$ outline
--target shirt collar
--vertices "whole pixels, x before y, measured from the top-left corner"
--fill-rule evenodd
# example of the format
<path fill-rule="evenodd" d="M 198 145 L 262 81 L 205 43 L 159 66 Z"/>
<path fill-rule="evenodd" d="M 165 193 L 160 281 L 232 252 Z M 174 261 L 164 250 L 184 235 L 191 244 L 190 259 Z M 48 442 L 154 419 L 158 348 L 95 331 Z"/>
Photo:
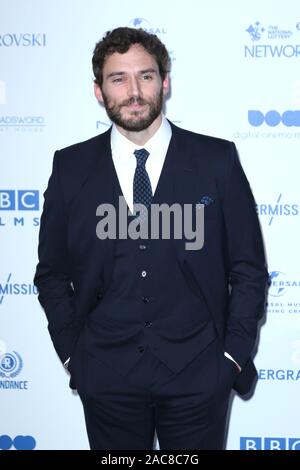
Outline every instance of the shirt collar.
<path fill-rule="evenodd" d="M 117 128 L 115 124 L 112 125 L 111 136 L 111 144 L 112 154 L 114 158 L 120 158 L 124 159 L 125 155 L 131 158 L 131 156 L 136 149 L 144 148 L 151 154 L 155 154 L 158 149 L 167 147 L 169 143 L 171 138 L 172 132 L 170 124 L 164 115 L 162 115 L 162 121 L 160 126 L 153 136 L 147 141 L 144 145 L 140 146 L 132 142 L 123 135 Z"/>

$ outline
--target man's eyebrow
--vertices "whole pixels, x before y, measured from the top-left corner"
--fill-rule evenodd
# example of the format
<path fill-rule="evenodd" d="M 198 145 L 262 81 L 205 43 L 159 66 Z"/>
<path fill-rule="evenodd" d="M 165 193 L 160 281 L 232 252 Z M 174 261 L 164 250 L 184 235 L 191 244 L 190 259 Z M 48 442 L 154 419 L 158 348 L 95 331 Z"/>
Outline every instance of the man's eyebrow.
<path fill-rule="evenodd" d="M 117 71 L 115 72 L 111 72 L 111 73 L 107 75 L 107 79 L 108 78 L 116 76 L 124 75 L 126 73 L 121 71 Z"/>
<path fill-rule="evenodd" d="M 126 72 L 122 71 L 115 71 L 110 73 L 109 73 L 106 78 L 110 78 L 116 76 L 122 76 L 126 74 Z M 153 68 L 149 68 L 144 70 L 139 71 L 140 74 L 153 73 L 157 74 L 157 70 Z"/>
<path fill-rule="evenodd" d="M 157 70 L 152 68 L 149 68 L 145 70 L 141 70 L 140 72 L 141 74 L 152 73 L 157 73 Z"/>

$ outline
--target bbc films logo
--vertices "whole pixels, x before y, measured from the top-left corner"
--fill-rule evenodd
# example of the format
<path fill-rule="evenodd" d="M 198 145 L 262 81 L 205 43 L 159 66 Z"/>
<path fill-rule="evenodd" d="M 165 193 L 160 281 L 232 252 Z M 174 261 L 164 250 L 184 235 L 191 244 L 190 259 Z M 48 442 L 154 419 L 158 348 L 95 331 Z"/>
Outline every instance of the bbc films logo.
<path fill-rule="evenodd" d="M 278 316 L 283 315 L 288 315 L 292 317 L 300 314 L 300 301 L 299 297 L 300 293 L 300 280 L 291 278 L 285 273 L 281 271 L 273 271 L 269 272 L 270 286 L 268 293 L 269 296 L 267 308 L 267 313 Z"/>
<path fill-rule="evenodd" d="M 32 216 L 32 212 L 38 212 L 40 207 L 39 198 L 39 191 L 32 189 L 0 189 L 0 230 L 8 226 L 12 226 L 18 228 L 31 224 L 29 225 L 37 227 L 40 225 L 40 217 Z"/>
<path fill-rule="evenodd" d="M 300 450 L 300 438 L 280 437 L 240 437 L 240 450 Z"/>
<path fill-rule="evenodd" d="M 261 219 L 267 219 L 267 225 L 270 226 L 274 223 L 275 219 L 279 218 L 294 217 L 299 215 L 299 204 L 290 201 L 288 202 L 285 201 L 282 193 L 281 192 L 273 203 L 261 203 L 256 205 L 257 212 Z"/>
<path fill-rule="evenodd" d="M 300 40 L 298 32 L 299 30 L 299 23 L 294 24 L 292 27 L 286 27 L 276 24 L 268 25 L 266 26 L 258 21 L 250 24 L 245 30 L 248 39 L 247 44 L 244 45 L 244 58 L 249 59 L 275 59 L 282 58 L 287 59 L 298 58 L 300 55 Z"/>
<path fill-rule="evenodd" d="M 34 295 L 38 295 L 38 291 L 36 287 L 32 283 L 20 282 L 13 282 L 12 273 L 9 273 L 7 277 L 5 282 L 0 282 L 0 308 L 4 303 L 4 299 L 8 296 L 21 296 Z"/>
<path fill-rule="evenodd" d="M 10 32 L 0 33 L 0 47 L 6 48 L 15 47 L 19 48 L 24 47 L 29 48 L 27 47 L 32 47 L 37 48 L 46 46 L 46 33 L 30 33 L 32 32 L 24 33 Z"/>
<path fill-rule="evenodd" d="M 14 448 L 16 450 L 33 450 L 36 446 L 36 440 L 33 436 L 29 435 L 17 435 L 16 437 L 12 438 L 11 436 L 7 435 L 0 435 L 0 450 L 9 450 Z"/>
<path fill-rule="evenodd" d="M 11 352 L 6 352 L 0 356 L 0 390 L 21 390 L 23 391 L 28 389 L 28 380 L 16 380 L 16 377 L 22 372 L 23 368 L 23 361 L 21 356 L 16 350 Z"/>

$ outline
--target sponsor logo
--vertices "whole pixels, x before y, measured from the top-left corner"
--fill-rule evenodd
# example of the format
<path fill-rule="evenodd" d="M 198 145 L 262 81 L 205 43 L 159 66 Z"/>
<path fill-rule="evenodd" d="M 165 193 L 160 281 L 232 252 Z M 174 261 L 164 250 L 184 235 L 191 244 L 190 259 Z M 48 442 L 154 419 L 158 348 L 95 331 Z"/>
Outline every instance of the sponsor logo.
<path fill-rule="evenodd" d="M 258 369 L 258 376 L 259 380 L 272 381 L 287 381 L 292 382 L 300 380 L 300 369 Z"/>
<path fill-rule="evenodd" d="M 292 297 L 294 293 L 298 294 L 300 285 L 300 280 L 294 279 L 289 278 L 286 274 L 280 271 L 271 271 L 269 274 L 269 278 L 271 283 L 268 291 L 269 297 L 267 308 L 267 314 L 287 314 L 291 316 L 298 315 L 300 312 L 300 303 L 297 298 L 293 301 Z M 284 301 L 283 297 L 288 293 L 289 301 Z"/>
<path fill-rule="evenodd" d="M 0 47 L 46 47 L 46 33 L 5 33 L 0 35 Z"/>
<path fill-rule="evenodd" d="M 12 130 L 16 132 L 42 132 L 46 126 L 46 121 L 44 116 L 40 115 L 22 115 L 24 116 L 18 115 L 0 115 L 0 132 L 7 132 Z"/>
<path fill-rule="evenodd" d="M 14 438 L 12 438 L 8 435 L 0 435 L 0 450 L 8 450 L 12 448 L 13 447 L 17 450 L 33 450 L 36 446 L 36 441 L 34 437 L 29 435 L 25 436 L 21 435 L 19 435 Z"/>
<path fill-rule="evenodd" d="M 0 357 L 0 377 L 11 378 L 13 378 L 18 375 L 21 371 L 23 367 L 23 362 L 21 356 L 15 351 L 12 353 L 6 353 L 1 356 Z"/>
<path fill-rule="evenodd" d="M 34 226 L 38 227 L 40 223 L 40 217 L 29 217 L 29 214 L 35 211 L 39 211 L 40 206 L 39 199 L 39 191 L 26 189 L 19 190 L 11 189 L 0 189 L 0 228 L 8 226 L 23 227 L 29 223 Z M 14 214 L 20 212 L 20 217 Z M 28 212 L 28 216 L 23 215 Z"/>
<path fill-rule="evenodd" d="M 270 282 L 271 280 L 271 285 L 269 289 L 269 295 L 276 297 L 280 297 L 284 294 L 289 283 L 286 279 L 286 275 L 284 273 L 277 271 L 272 271 L 269 276 Z"/>
<path fill-rule="evenodd" d="M 129 21 L 129 26 L 135 28 L 140 28 L 151 34 L 166 34 L 166 30 L 164 27 L 160 26 L 154 26 L 146 19 L 141 17 L 137 17 L 132 19 Z"/>
<path fill-rule="evenodd" d="M 284 28 L 276 24 L 265 26 L 258 21 L 249 25 L 245 30 L 251 43 L 244 45 L 244 57 L 247 58 L 257 59 L 270 58 L 284 58 L 288 59 L 293 58 L 298 58 L 300 55 L 300 44 L 298 44 L 298 36 L 294 40 L 294 35 L 298 30 L 298 24 L 292 28 Z"/>
<path fill-rule="evenodd" d="M 280 217 L 297 216 L 299 213 L 299 205 L 295 203 L 286 203 L 282 202 L 282 193 L 280 193 L 275 204 L 265 203 L 261 203 L 256 205 L 257 212 L 260 217 L 269 217 L 268 225 L 271 225 L 275 217 Z"/>
<path fill-rule="evenodd" d="M 22 372 L 23 366 L 23 362 L 22 358 L 18 352 L 15 351 L 11 352 L 6 352 L 0 356 L 0 390 L 28 390 L 28 380 L 15 380 L 16 376 L 17 376 Z"/>
<path fill-rule="evenodd" d="M 268 111 L 265 114 L 258 110 L 248 110 L 248 121 L 250 125 L 254 127 L 258 127 L 265 124 L 271 127 L 275 127 L 281 124 L 287 127 L 300 127 L 300 110 L 288 110 L 281 113 L 275 110 Z"/>
<path fill-rule="evenodd" d="M 39 190 L 0 190 L 0 210 L 11 211 L 35 211 L 39 210 Z"/>
<path fill-rule="evenodd" d="M 250 25 L 246 30 L 249 34 L 251 38 L 252 41 L 257 41 L 261 39 L 261 35 L 265 30 L 266 29 L 262 27 L 258 21 L 253 24 L 250 24 Z"/>
<path fill-rule="evenodd" d="M 13 296 L 24 295 L 37 295 L 38 293 L 37 287 L 30 283 L 21 283 L 11 282 L 12 274 L 13 273 L 10 273 L 7 278 L 6 282 L 4 284 L 0 282 L 0 306 L 3 304 L 4 296 L 13 295 Z"/>
<path fill-rule="evenodd" d="M 276 437 L 240 437 L 240 450 L 300 450 L 300 438 Z"/>

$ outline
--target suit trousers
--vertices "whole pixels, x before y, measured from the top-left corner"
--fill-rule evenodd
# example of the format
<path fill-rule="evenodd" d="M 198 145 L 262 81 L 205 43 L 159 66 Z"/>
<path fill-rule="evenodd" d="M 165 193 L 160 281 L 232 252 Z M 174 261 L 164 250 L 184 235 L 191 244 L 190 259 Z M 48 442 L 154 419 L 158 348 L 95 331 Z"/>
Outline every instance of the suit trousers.
<path fill-rule="evenodd" d="M 176 375 L 146 347 L 145 351 L 125 377 L 98 358 L 83 350 L 77 353 L 76 368 L 71 359 L 71 374 L 75 375 L 77 389 L 83 404 L 88 438 L 92 450 L 151 450 L 155 448 L 154 443 L 155 430 L 158 438 L 159 450 L 180 450 L 187 449 L 212 450 L 223 449 L 228 405 L 233 383 L 238 372 L 234 363 L 225 357 L 220 339 L 214 340 Z"/>

